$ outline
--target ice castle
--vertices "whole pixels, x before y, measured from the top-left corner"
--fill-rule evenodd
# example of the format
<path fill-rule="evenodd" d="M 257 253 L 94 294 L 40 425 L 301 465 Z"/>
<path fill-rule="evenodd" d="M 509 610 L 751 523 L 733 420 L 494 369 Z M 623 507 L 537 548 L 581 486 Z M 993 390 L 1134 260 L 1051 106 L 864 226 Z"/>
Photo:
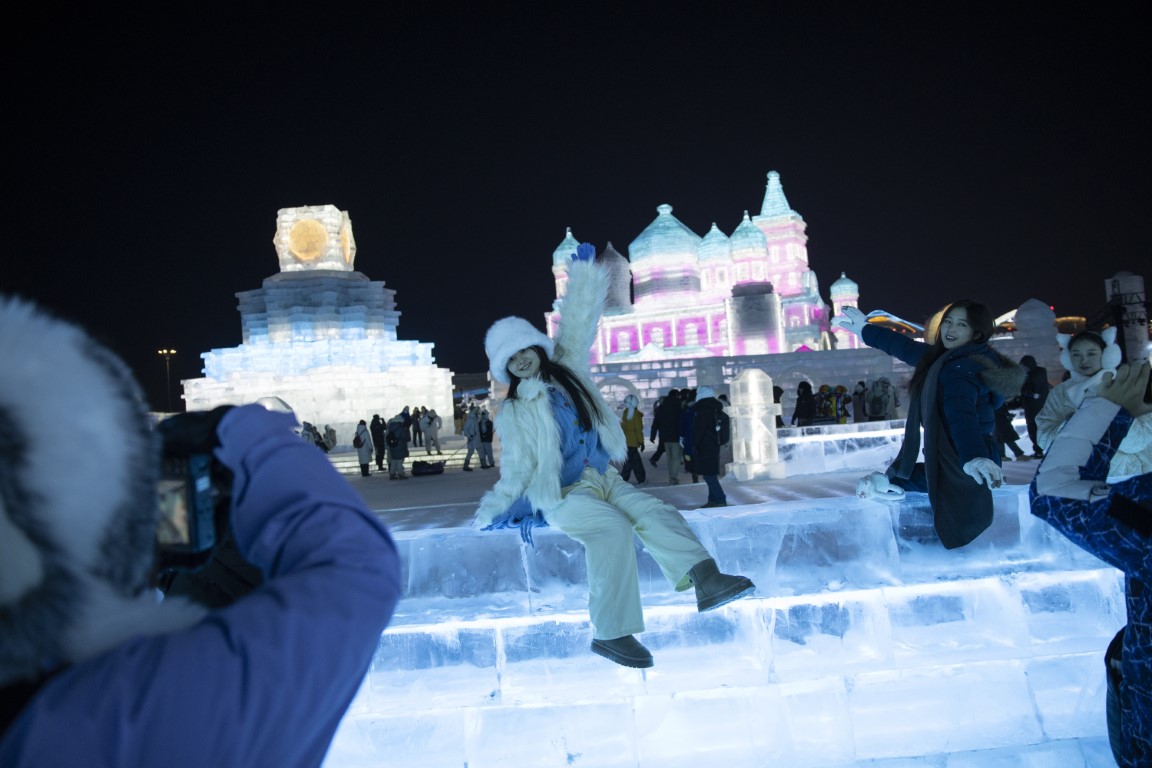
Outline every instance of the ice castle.
<path fill-rule="evenodd" d="M 769 172 L 760 214 L 750 218 L 748 211 L 729 237 L 714 224 L 702 238 L 673 215 L 672 205 L 657 206 L 658 216 L 630 243 L 628 259 L 609 243 L 597 259 L 608 268 L 611 278 L 607 307 L 592 355 L 592 365 L 646 359 L 679 360 L 695 358 L 784 353 L 805 349 L 857 349 L 860 340 L 840 329 L 830 329 L 829 320 L 845 305 L 856 305 L 859 295 L 857 284 L 844 275 L 831 286 L 832 310 L 821 298 L 816 274 L 809 268 L 805 220 L 788 205 L 777 171 Z M 570 229 L 552 255 L 557 299 L 564 295 L 569 259 L 578 244 Z M 550 334 L 554 335 L 560 318 L 555 309 L 546 315 Z"/>
<path fill-rule="evenodd" d="M 357 422 L 377 413 L 386 419 L 406 406 L 422 405 L 443 414 L 451 414 L 452 398 L 451 371 L 434 365 L 433 344 L 397 339 L 400 312 L 396 308 L 395 291 L 354 270 L 356 247 L 349 215 L 332 205 L 321 205 L 279 209 L 274 242 L 281 272 L 265 279 L 261 288 L 237 293 L 244 342 L 236 348 L 215 349 L 202 354 L 204 378 L 183 381 L 187 410 L 204 410 L 223 404 L 245 404 L 267 397 L 279 397 L 303 420 L 334 427 L 342 444 L 350 444 Z"/>

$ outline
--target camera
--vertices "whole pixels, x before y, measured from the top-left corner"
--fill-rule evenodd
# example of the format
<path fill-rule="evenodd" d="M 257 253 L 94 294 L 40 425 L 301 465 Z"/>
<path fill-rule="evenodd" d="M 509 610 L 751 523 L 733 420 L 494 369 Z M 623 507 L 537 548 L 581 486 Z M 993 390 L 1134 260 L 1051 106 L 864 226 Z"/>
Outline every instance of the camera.
<path fill-rule="evenodd" d="M 222 521 L 217 509 L 221 496 L 213 479 L 213 456 L 205 453 L 181 457 L 166 456 L 162 459 L 161 472 L 157 488 L 160 516 L 156 533 L 160 569 L 196 570 L 206 564 L 221 536 L 220 528 Z"/>

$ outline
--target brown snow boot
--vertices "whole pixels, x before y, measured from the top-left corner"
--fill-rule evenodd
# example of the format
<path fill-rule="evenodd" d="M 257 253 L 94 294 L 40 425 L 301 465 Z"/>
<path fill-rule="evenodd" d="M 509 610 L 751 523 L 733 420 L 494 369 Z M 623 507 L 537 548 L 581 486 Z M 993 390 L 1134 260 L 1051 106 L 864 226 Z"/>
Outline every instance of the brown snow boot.
<path fill-rule="evenodd" d="M 720 573 L 714 559 L 709 558 L 699 563 L 689 571 L 689 577 L 695 587 L 695 590 L 699 612 L 709 611 L 754 592 L 755 587 L 751 580 L 742 576 L 736 576 Z"/>

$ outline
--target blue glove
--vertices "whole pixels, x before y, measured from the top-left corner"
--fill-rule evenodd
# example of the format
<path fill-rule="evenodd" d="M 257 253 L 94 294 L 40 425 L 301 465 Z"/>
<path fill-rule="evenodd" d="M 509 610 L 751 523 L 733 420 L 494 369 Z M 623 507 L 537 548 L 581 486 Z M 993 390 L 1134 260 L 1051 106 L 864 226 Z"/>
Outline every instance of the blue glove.
<path fill-rule="evenodd" d="M 522 540 L 526 543 L 534 546 L 531 530 L 535 527 L 548 527 L 548 523 L 539 512 L 535 512 L 521 516 L 515 516 L 513 512 L 509 510 L 496 518 L 487 526 L 480 530 L 486 531 L 513 528 L 519 528 Z"/>
<path fill-rule="evenodd" d="M 581 243 L 578 247 L 576 252 L 572 256 L 573 261 L 592 261 L 596 256 L 595 246 L 590 243 Z"/>
<path fill-rule="evenodd" d="M 532 535 L 532 528 L 537 527 L 548 527 L 548 523 L 539 512 L 534 512 L 531 516 L 527 516 L 520 520 L 519 526 L 522 540 L 526 543 L 534 547 L 534 543 Z"/>

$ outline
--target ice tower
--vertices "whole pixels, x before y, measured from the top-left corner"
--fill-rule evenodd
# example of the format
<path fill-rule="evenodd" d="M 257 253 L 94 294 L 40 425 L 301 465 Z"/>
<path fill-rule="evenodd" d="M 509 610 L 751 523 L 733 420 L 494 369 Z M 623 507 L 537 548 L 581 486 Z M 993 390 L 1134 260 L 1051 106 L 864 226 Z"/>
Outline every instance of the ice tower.
<path fill-rule="evenodd" d="M 356 247 L 348 214 L 331 205 L 280 209 L 274 241 L 281 272 L 264 280 L 261 288 L 237 293 L 244 342 L 238 347 L 203 352 L 205 378 L 184 380 L 184 398 L 189 410 L 206 410 L 222 404 L 245 404 L 273 395 L 288 403 L 302 420 L 335 428 L 341 444 L 350 444 L 357 421 L 379 414 L 386 419 L 406 406 L 423 405 L 442 414 L 451 414 L 451 371 L 434 365 L 433 344 L 397 339 L 399 316 L 394 291 L 354 270 Z"/>
<path fill-rule="evenodd" d="M 729 237 L 714 224 L 702 238 L 673 215 L 672 205 L 658 205 L 656 218 L 630 243 L 627 260 L 610 245 L 596 258 L 609 269 L 612 284 L 611 295 L 592 354 L 592 365 L 645 360 L 677 360 L 790 352 L 799 349 L 827 349 L 832 347 L 829 308 L 820 295 L 816 275 L 808 266 L 806 223 L 788 204 L 777 172 L 771 171 L 759 215 L 751 216 L 747 210 Z M 579 243 L 570 230 L 553 253 L 552 265 L 558 300 L 565 291 L 567 263 Z M 559 320 L 555 304 L 546 319 L 550 334 L 554 335 Z M 858 294 L 855 284 L 842 275 L 841 288 L 850 286 Z M 631 271 L 632 299 L 627 296 L 627 271 Z"/>

